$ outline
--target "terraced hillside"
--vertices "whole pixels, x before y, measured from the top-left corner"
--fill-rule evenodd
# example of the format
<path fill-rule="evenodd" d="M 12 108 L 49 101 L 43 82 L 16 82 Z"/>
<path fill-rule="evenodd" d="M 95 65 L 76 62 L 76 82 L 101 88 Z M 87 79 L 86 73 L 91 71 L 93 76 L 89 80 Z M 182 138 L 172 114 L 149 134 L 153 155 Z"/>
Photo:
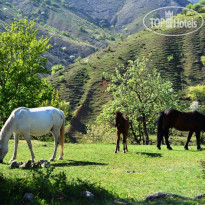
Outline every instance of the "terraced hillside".
<path fill-rule="evenodd" d="M 205 67 L 201 61 L 201 56 L 205 56 L 205 25 L 201 29 L 194 33 L 189 35 L 175 37 L 171 37 L 158 35 L 146 30 L 140 32 L 129 37 L 123 41 L 119 41 L 111 45 L 107 48 L 89 56 L 77 63 L 61 71 L 50 77 L 51 82 L 60 92 L 61 97 L 70 102 L 73 112 L 73 117 L 70 128 L 66 131 L 72 136 L 78 137 L 79 133 L 85 133 L 86 125 L 94 119 L 101 110 L 101 106 L 111 99 L 108 93 L 105 92 L 108 82 L 103 77 L 103 72 L 112 73 L 118 64 L 126 64 L 128 60 L 137 58 L 135 56 L 147 56 L 151 53 L 150 62 L 151 67 L 157 68 L 162 75 L 164 79 L 172 82 L 175 89 L 181 90 L 188 85 L 193 85 L 199 83 L 204 82 L 205 72 Z M 164 30 L 168 34 L 177 34 L 179 30 L 175 29 Z"/>

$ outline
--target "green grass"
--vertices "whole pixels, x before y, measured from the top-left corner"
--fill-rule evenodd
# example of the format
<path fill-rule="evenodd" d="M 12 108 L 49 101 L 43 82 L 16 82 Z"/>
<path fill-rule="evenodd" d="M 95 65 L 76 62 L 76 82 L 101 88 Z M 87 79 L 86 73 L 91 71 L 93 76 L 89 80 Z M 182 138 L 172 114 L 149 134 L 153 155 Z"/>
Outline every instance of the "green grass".
<path fill-rule="evenodd" d="M 96 184 L 99 189 L 102 189 L 117 199 L 123 199 L 129 201 L 139 202 L 145 204 L 143 201 L 146 195 L 155 192 L 165 192 L 172 193 L 192 198 L 196 195 L 205 193 L 205 180 L 202 175 L 202 168 L 200 165 L 200 160 L 205 160 L 204 150 L 200 152 L 196 151 L 196 146 L 191 146 L 189 151 L 184 151 L 183 146 L 173 146 L 174 151 L 168 151 L 165 146 L 162 146 L 162 150 L 158 151 L 156 146 L 144 146 L 128 145 L 129 152 L 125 154 L 121 152 L 114 154 L 115 144 L 65 144 L 65 153 L 64 160 L 52 162 L 52 164 L 55 168 L 54 172 L 57 173 L 64 171 L 69 180 L 80 180 L 88 182 L 90 184 Z M 13 152 L 13 141 L 9 141 L 9 152 L 5 159 L 6 164 L 0 164 L 0 173 L 3 173 L 7 178 L 18 177 L 25 177 L 31 174 L 29 170 L 23 170 L 19 169 L 15 170 L 10 170 L 8 164 Z M 36 160 L 45 159 L 49 159 L 53 152 L 53 143 L 33 141 L 33 149 L 36 156 Z M 18 152 L 18 161 L 27 161 L 30 157 L 29 150 L 25 141 L 20 141 Z M 180 200 L 178 199 L 169 199 L 167 204 L 179 204 Z M 188 204 L 198 204 L 192 200 L 185 202 Z M 180 204 L 186 204 L 184 202 Z M 150 204 L 155 204 L 154 202 Z"/>

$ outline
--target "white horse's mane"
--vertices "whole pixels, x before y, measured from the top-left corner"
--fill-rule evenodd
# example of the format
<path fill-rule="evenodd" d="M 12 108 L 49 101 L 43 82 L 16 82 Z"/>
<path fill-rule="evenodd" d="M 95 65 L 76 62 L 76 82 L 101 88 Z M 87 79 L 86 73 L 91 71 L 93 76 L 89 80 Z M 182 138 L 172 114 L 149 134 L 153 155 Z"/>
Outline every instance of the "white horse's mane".
<path fill-rule="evenodd" d="M 10 131 L 13 125 L 13 122 L 14 116 L 11 115 L 7 120 L 3 127 L 2 128 L 1 132 L 0 133 L 0 141 L 2 141 L 6 138 L 5 137 L 9 131 L 9 129 Z"/>
<path fill-rule="evenodd" d="M 11 114 L 2 128 L 1 132 L 0 133 L 0 141 L 3 141 L 6 137 L 6 136 L 13 126 L 14 122 L 14 119 L 18 111 L 23 109 L 28 110 L 28 108 L 24 107 L 20 107 L 16 109 L 11 113 Z"/>

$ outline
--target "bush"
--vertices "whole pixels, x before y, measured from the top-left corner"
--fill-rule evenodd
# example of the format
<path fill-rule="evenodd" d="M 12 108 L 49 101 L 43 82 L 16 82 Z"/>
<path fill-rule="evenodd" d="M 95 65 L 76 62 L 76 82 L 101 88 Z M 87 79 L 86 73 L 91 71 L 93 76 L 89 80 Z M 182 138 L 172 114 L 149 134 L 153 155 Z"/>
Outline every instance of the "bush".
<path fill-rule="evenodd" d="M 83 138 L 86 143 L 106 143 L 111 143 L 115 142 L 116 136 L 116 128 L 110 124 L 110 125 L 103 123 L 99 123 L 97 122 L 87 126 L 87 133 Z M 105 131 L 106 129 L 106 133 Z"/>
<path fill-rule="evenodd" d="M 86 30 L 81 26 L 79 26 L 79 31 L 81 32 L 85 32 Z"/>
<path fill-rule="evenodd" d="M 65 173 L 63 172 L 54 173 L 55 166 L 48 167 L 50 168 L 36 169 L 32 170 L 29 174 L 21 178 L 16 178 L 8 179 L 5 175 L 0 174 L 0 204 L 22 204 L 22 199 L 24 194 L 29 192 L 34 194 L 35 200 L 34 204 L 46 204 L 60 204 L 63 198 L 63 202 L 74 201 L 72 200 L 79 201 L 75 204 L 79 204 L 80 200 L 83 198 L 83 202 L 86 202 L 86 199 L 82 196 L 82 192 L 88 190 L 94 194 L 99 200 L 103 200 L 106 198 L 113 198 L 113 196 L 106 191 L 101 188 L 99 184 L 92 184 L 87 181 L 83 181 L 79 179 L 68 179 Z"/>
<path fill-rule="evenodd" d="M 203 65 L 204 67 L 205 65 L 205 56 L 201 56 L 201 61 Z"/>
<path fill-rule="evenodd" d="M 56 65 L 52 67 L 51 70 L 51 75 L 55 74 L 55 73 L 63 68 L 63 66 L 61 65 Z"/>
<path fill-rule="evenodd" d="M 74 60 L 75 64 L 76 62 L 80 62 L 82 58 L 83 57 L 79 56 Z"/>

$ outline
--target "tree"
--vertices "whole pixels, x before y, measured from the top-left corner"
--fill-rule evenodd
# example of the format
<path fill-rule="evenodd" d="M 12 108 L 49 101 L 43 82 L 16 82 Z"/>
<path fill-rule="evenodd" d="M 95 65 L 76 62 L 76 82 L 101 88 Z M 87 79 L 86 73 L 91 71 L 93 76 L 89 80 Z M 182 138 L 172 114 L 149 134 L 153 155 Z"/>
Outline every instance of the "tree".
<path fill-rule="evenodd" d="M 34 28 L 36 22 L 25 19 L 20 21 L 15 20 L 11 25 L 5 27 L 5 32 L 0 33 L 0 121 L 4 121 L 8 117 L 12 110 L 16 108 L 21 106 L 34 107 L 38 106 L 45 100 L 51 97 L 53 88 L 51 86 L 45 79 L 41 79 L 37 74 L 47 74 L 48 72 L 45 66 L 47 61 L 47 60 L 43 55 L 43 53 L 52 47 L 48 44 L 50 39 L 42 36 L 37 39 L 37 29 Z"/>
<path fill-rule="evenodd" d="M 190 110 L 195 111 L 193 110 L 199 111 L 203 113 L 205 113 L 205 85 L 197 85 L 195 86 L 190 86 L 188 87 L 186 93 L 187 91 L 187 98 L 188 96 L 191 100 Z"/>
<path fill-rule="evenodd" d="M 187 96 L 190 97 L 191 100 L 194 101 L 198 101 L 202 103 L 205 103 L 205 85 L 197 85 L 195 86 L 189 86 L 187 89 Z"/>
<path fill-rule="evenodd" d="M 111 75 L 109 74 L 105 74 L 105 77 L 111 81 L 111 83 L 107 90 L 113 95 L 113 100 L 109 102 L 104 107 L 103 111 L 97 120 L 113 121 L 113 112 L 119 110 L 129 117 L 132 133 L 137 142 L 137 131 L 139 135 L 142 131 L 145 137 L 144 144 L 149 144 L 149 132 L 153 132 L 155 130 L 157 117 L 160 111 L 171 108 L 178 108 L 178 97 L 176 93 L 172 88 L 172 84 L 168 81 L 162 79 L 158 71 L 154 69 L 149 68 L 149 63 L 148 59 L 144 58 L 138 58 L 134 61 L 129 61 L 127 67 L 121 66 L 115 69 L 115 74 Z"/>
<path fill-rule="evenodd" d="M 52 94 L 51 99 L 46 100 L 40 105 L 43 106 L 51 106 L 56 107 L 63 111 L 66 118 L 70 113 L 70 103 L 65 101 L 61 99 L 60 100 L 59 91 L 54 89 L 53 90 Z"/>
<path fill-rule="evenodd" d="M 79 56 L 74 60 L 75 64 L 76 62 L 80 62 L 82 58 L 83 57 Z"/>
<path fill-rule="evenodd" d="M 55 74 L 56 72 L 62 69 L 63 69 L 63 65 L 59 65 L 61 64 L 57 65 L 54 65 L 51 69 L 51 75 Z"/>

